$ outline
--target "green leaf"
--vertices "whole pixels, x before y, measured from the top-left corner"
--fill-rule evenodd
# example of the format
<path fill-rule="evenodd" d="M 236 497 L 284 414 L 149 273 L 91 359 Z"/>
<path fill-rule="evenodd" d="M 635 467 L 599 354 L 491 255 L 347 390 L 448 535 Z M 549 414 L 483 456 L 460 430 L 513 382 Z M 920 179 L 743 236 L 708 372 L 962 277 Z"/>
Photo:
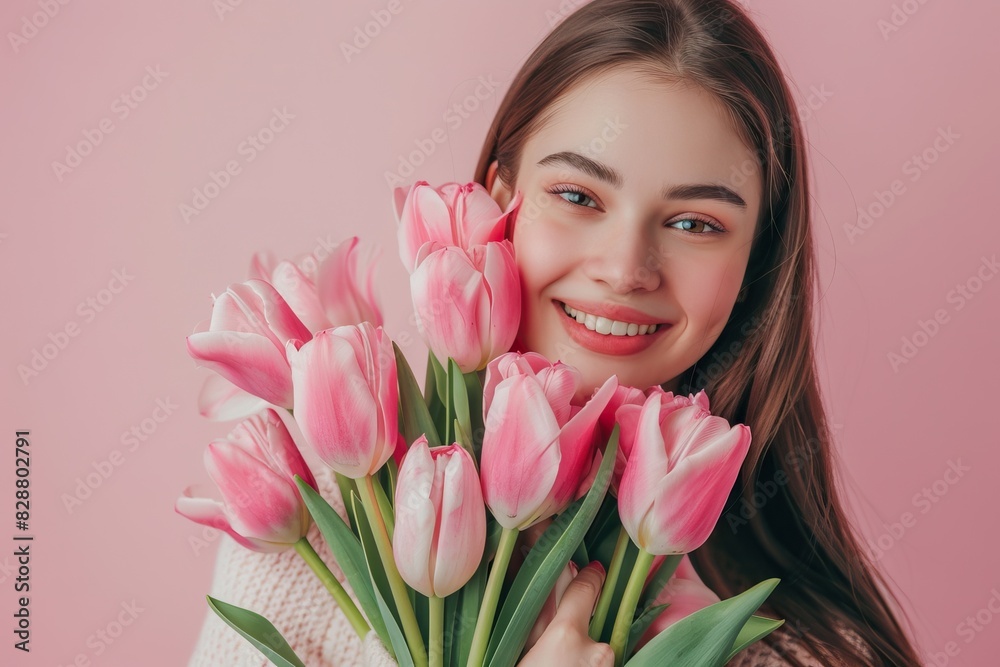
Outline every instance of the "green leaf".
<path fill-rule="evenodd" d="M 617 499 L 609 493 L 606 497 L 591 528 L 584 539 L 590 553 L 600 554 L 606 551 L 609 562 L 616 544 L 621 524 L 617 509 Z"/>
<path fill-rule="evenodd" d="M 391 502 L 382 486 L 377 480 L 373 478 L 373 486 L 378 504 L 386 525 L 387 532 L 391 541 L 394 531 L 394 513 Z"/>
<path fill-rule="evenodd" d="M 483 406 L 483 387 L 478 371 L 465 374 L 465 379 L 470 410 L 470 439 L 469 444 L 472 449 L 477 465 L 481 457 L 481 450 L 484 433 Z"/>
<path fill-rule="evenodd" d="M 660 614 L 665 609 L 669 606 L 669 602 L 651 607 L 645 610 L 635 619 L 630 627 L 628 644 L 625 651 L 625 655 L 631 654 L 639 640 L 645 633 L 653 622 Z"/>
<path fill-rule="evenodd" d="M 479 611 L 483 601 L 487 580 L 488 560 L 486 554 L 470 581 L 458 591 L 446 599 L 446 619 L 450 619 L 451 637 L 451 650 L 445 653 L 450 656 L 452 667 L 464 667 L 468 662 Z M 447 647 L 449 638 L 446 636 L 445 642 Z M 448 602 L 453 603 L 449 611 Z"/>
<path fill-rule="evenodd" d="M 775 577 L 764 581 L 736 596 L 709 606 L 678 621 L 661 632 L 625 663 L 627 667 L 658 667 L 662 665 L 694 665 L 710 667 L 722 667 L 728 660 L 738 636 L 753 612 L 757 610 L 779 582 Z"/>
<path fill-rule="evenodd" d="M 297 657 L 279 631 L 264 617 L 254 612 L 215 599 L 210 596 L 206 596 L 210 608 L 228 624 L 266 656 L 277 667 L 305 667 L 304 663 Z"/>
<path fill-rule="evenodd" d="M 727 659 L 727 662 L 739 652 L 751 644 L 761 639 L 775 630 L 779 627 L 784 624 L 784 620 L 767 618 L 759 616 L 753 615 L 747 621 L 741 630 Z"/>
<path fill-rule="evenodd" d="M 433 354 L 429 350 L 425 377 L 425 381 L 423 393 L 425 401 L 432 419 L 434 423 L 440 427 L 444 422 L 444 405 L 438 392 L 437 380 L 437 376 L 436 372 L 440 365 L 435 363 L 436 361 Z"/>
<path fill-rule="evenodd" d="M 447 362 L 446 379 L 446 392 L 444 396 L 446 412 L 445 413 L 446 423 L 443 441 L 445 445 L 450 444 L 456 439 L 452 434 L 454 415 L 453 417 L 454 404 L 454 391 L 455 385 L 452 371 L 453 361 L 450 357 Z"/>
<path fill-rule="evenodd" d="M 428 361 L 428 365 L 433 370 L 436 394 L 441 403 L 444 404 L 448 389 L 448 383 L 447 372 L 433 353 L 429 351 Z"/>
<path fill-rule="evenodd" d="M 616 423 L 607 447 L 607 454 L 603 459 L 592 486 L 586 495 L 572 504 L 557 517 L 531 549 L 518 572 L 499 613 L 487 651 L 487 662 L 492 667 L 509 667 L 515 664 L 538 615 L 556 581 L 593 522 L 609 487 L 618 445 L 619 429 Z"/>
<path fill-rule="evenodd" d="M 464 433 L 471 434 L 472 429 L 471 424 L 470 407 L 467 382 L 465 376 L 453 358 L 449 358 L 449 374 L 451 381 L 451 389 L 453 408 L 453 417 L 458 423 Z M 470 441 L 468 451 L 472 452 Z M 456 432 L 456 441 L 459 433 Z"/>
<path fill-rule="evenodd" d="M 356 491 L 355 481 L 339 473 L 334 473 L 341 495 L 342 501 L 345 505 L 350 523 L 351 532 L 356 531 L 357 522 L 353 510 L 348 501 L 352 492 Z"/>
<path fill-rule="evenodd" d="M 387 631 L 388 641 L 383 642 L 395 655 L 397 661 L 401 666 L 405 664 L 412 666 L 413 664 L 408 645 L 399 624 L 398 614 L 391 591 L 368 519 L 359 496 L 355 493 L 351 496 L 351 501 L 359 520 L 359 535 L 369 578 L 373 585 L 372 590 L 381 617 Z"/>
<path fill-rule="evenodd" d="M 408 586 L 407 587 L 413 609 L 415 614 L 422 638 L 428 638 L 429 634 L 430 614 L 429 601 L 428 597 Z"/>
<path fill-rule="evenodd" d="M 403 434 L 409 446 L 422 434 L 426 435 L 429 447 L 433 447 L 441 444 L 439 433 L 431 416 L 427 403 L 421 394 L 408 362 L 397 344 L 393 341 L 393 346 L 397 368 L 397 381 L 399 389 L 400 409 L 404 427 Z"/>
<path fill-rule="evenodd" d="M 318 492 L 296 475 L 295 480 L 304 501 L 337 563 L 343 572 L 372 628 L 388 647 L 389 637 L 374 595 L 373 585 L 368 572 L 368 566 L 361 543 L 341 517 Z M 351 494 L 345 497 L 345 505 L 350 516 L 356 516 L 356 510 L 350 502 Z"/>

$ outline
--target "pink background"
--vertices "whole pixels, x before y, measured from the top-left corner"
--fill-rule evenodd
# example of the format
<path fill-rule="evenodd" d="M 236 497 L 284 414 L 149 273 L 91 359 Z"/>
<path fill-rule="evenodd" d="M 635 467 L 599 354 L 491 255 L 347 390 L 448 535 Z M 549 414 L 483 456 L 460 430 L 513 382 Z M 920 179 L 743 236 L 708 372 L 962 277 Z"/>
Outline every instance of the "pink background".
<path fill-rule="evenodd" d="M 400 2 L 398 14 L 386 14 L 387 1 L 278 4 L 235 0 L 221 16 L 211 3 L 72 2 L 47 19 L 36 0 L 15 0 L 0 9 L 3 149 L 0 251 L 5 319 L 0 344 L 5 352 L 1 491 L 7 516 L 0 540 L 12 545 L 14 430 L 32 431 L 32 653 L 13 651 L 13 557 L 0 555 L 0 663 L 62 666 L 82 655 L 99 665 L 176 665 L 185 663 L 207 609 L 205 602 L 217 542 L 194 549 L 201 528 L 173 514 L 172 503 L 184 485 L 208 480 L 200 464 L 204 444 L 229 430 L 198 416 L 194 399 L 205 373 L 186 355 L 183 338 L 210 314 L 210 295 L 245 277 L 251 252 L 269 247 L 281 257 L 312 251 L 356 233 L 383 247 L 381 282 L 390 335 L 415 334 L 395 246 L 390 194 L 384 175 L 440 128 L 447 137 L 415 172 L 428 181 L 469 180 L 486 128 L 514 72 L 570 1 Z M 1000 591 L 996 531 L 998 445 L 996 433 L 1000 278 L 981 260 L 998 252 L 997 215 L 983 201 L 997 191 L 997 77 L 999 4 L 989 1 L 935 2 L 750 0 L 751 9 L 795 83 L 812 148 L 815 224 L 822 268 L 820 367 L 848 492 L 864 535 L 879 547 L 884 568 L 903 592 L 921 649 L 939 665 L 995 665 L 1000 635 Z M 241 172 L 188 224 L 178 210 L 232 159 Z M 23 382 L 16 369 L 73 323 L 79 328 L 39 374 Z M 276 107 L 295 116 L 251 162 L 238 146 L 268 124 Z M 116 451 L 118 466 L 70 512 L 62 499 Z M 102 124 L 112 129 L 72 171 L 57 176 L 52 166 Z M 379 11 L 392 18 L 349 63 L 340 48 Z M 143 611 L 110 646 L 93 640 L 133 600 Z M 915 356 L 894 370 L 887 355 L 901 352 L 904 338 L 920 345 Z M 464 101 L 476 108 L 456 129 L 445 118 L 449 107 Z M 860 208 L 874 214 L 860 234 L 847 234 Z M 158 399 L 177 406 L 162 423 L 151 421 Z M 151 432 L 131 445 L 121 437 L 145 420 Z M 917 333 L 937 312 L 943 320 L 931 337 Z M 898 29 L 883 37 L 878 21 L 891 21 L 895 6 Z M 425 349 L 414 343 L 407 353 L 422 370 Z M 484 79 L 498 86 L 479 101 L 475 88 Z M 78 306 L 89 298 L 105 298 L 99 313 Z M 914 171 L 913 156 L 927 152 L 927 171 Z M 944 474 L 952 462 L 967 468 L 958 479 Z M 135 109 L 115 102 L 135 89 Z M 980 631 L 959 624 L 979 612 Z M 124 288 L 110 280 L 121 269 L 130 278 Z M 980 291 L 957 298 L 959 283 Z M 954 138 L 934 142 L 949 127 Z M 12 45 L 10 34 L 31 36 Z M 927 487 L 935 502 L 919 500 Z"/>

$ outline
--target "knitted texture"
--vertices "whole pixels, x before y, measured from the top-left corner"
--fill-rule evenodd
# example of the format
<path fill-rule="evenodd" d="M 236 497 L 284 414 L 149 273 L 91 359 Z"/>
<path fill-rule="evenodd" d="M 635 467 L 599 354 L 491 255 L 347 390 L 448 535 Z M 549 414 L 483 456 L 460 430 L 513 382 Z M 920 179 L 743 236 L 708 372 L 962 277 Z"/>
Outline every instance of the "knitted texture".
<path fill-rule="evenodd" d="M 370 632 L 362 643 L 343 613 L 303 559 L 292 549 L 276 554 L 258 553 L 240 546 L 227 535 L 222 533 L 210 591 L 212 597 L 259 613 L 272 622 L 308 667 L 345 667 L 352 666 L 387 667 L 396 664 L 374 633 Z M 268 667 L 272 664 L 253 646 L 208 609 L 204 622 L 188 667 Z M 802 644 L 783 626 L 774 633 L 780 639 L 777 651 L 762 642 L 753 644 L 730 661 L 729 667 L 784 667 L 790 664 L 781 656 L 794 654 L 811 667 L 825 667 L 808 653 Z M 347 516 L 334 473 L 304 451 L 304 456 L 314 473 L 319 491 L 347 522 Z M 355 598 L 317 528 L 314 524 L 308 534 L 308 539 L 322 559 L 356 602 Z M 856 645 L 861 641 L 852 635 Z"/>
<path fill-rule="evenodd" d="M 227 535 L 221 534 L 210 592 L 211 597 L 259 613 L 272 622 L 307 667 L 331 667 L 396 665 L 373 632 L 362 642 L 339 607 L 303 559 L 292 548 L 280 553 L 258 553 L 240 546 Z M 208 609 L 188 667 L 268 667 L 272 664 L 252 645 Z M 318 490 L 346 521 L 347 516 L 334 473 L 324 465 L 315 463 L 305 456 L 317 480 Z M 317 553 L 358 604 L 317 528 L 314 524 L 307 536 Z"/>

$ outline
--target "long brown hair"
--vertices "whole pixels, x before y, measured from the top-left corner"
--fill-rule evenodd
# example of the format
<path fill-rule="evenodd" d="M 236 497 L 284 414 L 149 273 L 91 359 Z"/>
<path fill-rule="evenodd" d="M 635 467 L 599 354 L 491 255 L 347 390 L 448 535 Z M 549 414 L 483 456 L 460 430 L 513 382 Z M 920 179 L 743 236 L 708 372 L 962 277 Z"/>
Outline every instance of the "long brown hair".
<path fill-rule="evenodd" d="M 498 160 L 497 176 L 513 186 L 523 145 L 559 97 L 584 78 L 624 66 L 699 85 L 719 98 L 746 145 L 755 152 L 763 183 L 761 210 L 744 283 L 745 298 L 736 302 L 727 326 L 708 352 L 681 379 L 682 394 L 704 388 L 711 398 L 713 413 L 752 427 L 753 443 L 727 508 L 707 543 L 690 557 L 705 583 L 725 599 L 768 577 L 782 579 L 761 611 L 786 619 L 786 625 L 763 640 L 780 652 L 779 637 L 793 635 L 813 656 L 832 664 L 918 665 L 918 656 L 889 603 L 893 594 L 852 531 L 838 494 L 831 455 L 831 435 L 815 372 L 812 300 L 817 279 L 809 211 L 809 189 L 804 139 L 795 104 L 769 44 L 740 6 L 726 0 L 595 0 L 571 14 L 536 47 L 510 85 L 489 131 L 476 168 L 475 180 L 484 186 L 489 165 Z M 864 645 L 857 647 L 847 635 L 852 632 Z M 786 655 L 791 664 L 801 665 L 794 655 Z"/>

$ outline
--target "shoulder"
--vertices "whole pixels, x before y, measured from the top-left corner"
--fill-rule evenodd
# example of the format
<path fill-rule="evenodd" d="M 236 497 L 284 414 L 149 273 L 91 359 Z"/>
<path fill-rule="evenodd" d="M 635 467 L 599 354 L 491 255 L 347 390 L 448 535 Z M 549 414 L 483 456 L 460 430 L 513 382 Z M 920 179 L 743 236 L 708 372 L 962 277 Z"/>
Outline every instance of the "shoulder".
<path fill-rule="evenodd" d="M 785 625 L 774 632 L 773 646 L 762 640 L 755 643 L 740 653 L 727 663 L 728 667 L 789 667 L 794 664 L 792 658 L 809 667 L 831 667 L 811 653 L 806 642 L 801 635 Z M 866 656 L 869 663 L 874 657 L 872 652 L 860 635 L 842 624 L 837 624 L 838 631 L 855 646 L 861 649 Z"/>

